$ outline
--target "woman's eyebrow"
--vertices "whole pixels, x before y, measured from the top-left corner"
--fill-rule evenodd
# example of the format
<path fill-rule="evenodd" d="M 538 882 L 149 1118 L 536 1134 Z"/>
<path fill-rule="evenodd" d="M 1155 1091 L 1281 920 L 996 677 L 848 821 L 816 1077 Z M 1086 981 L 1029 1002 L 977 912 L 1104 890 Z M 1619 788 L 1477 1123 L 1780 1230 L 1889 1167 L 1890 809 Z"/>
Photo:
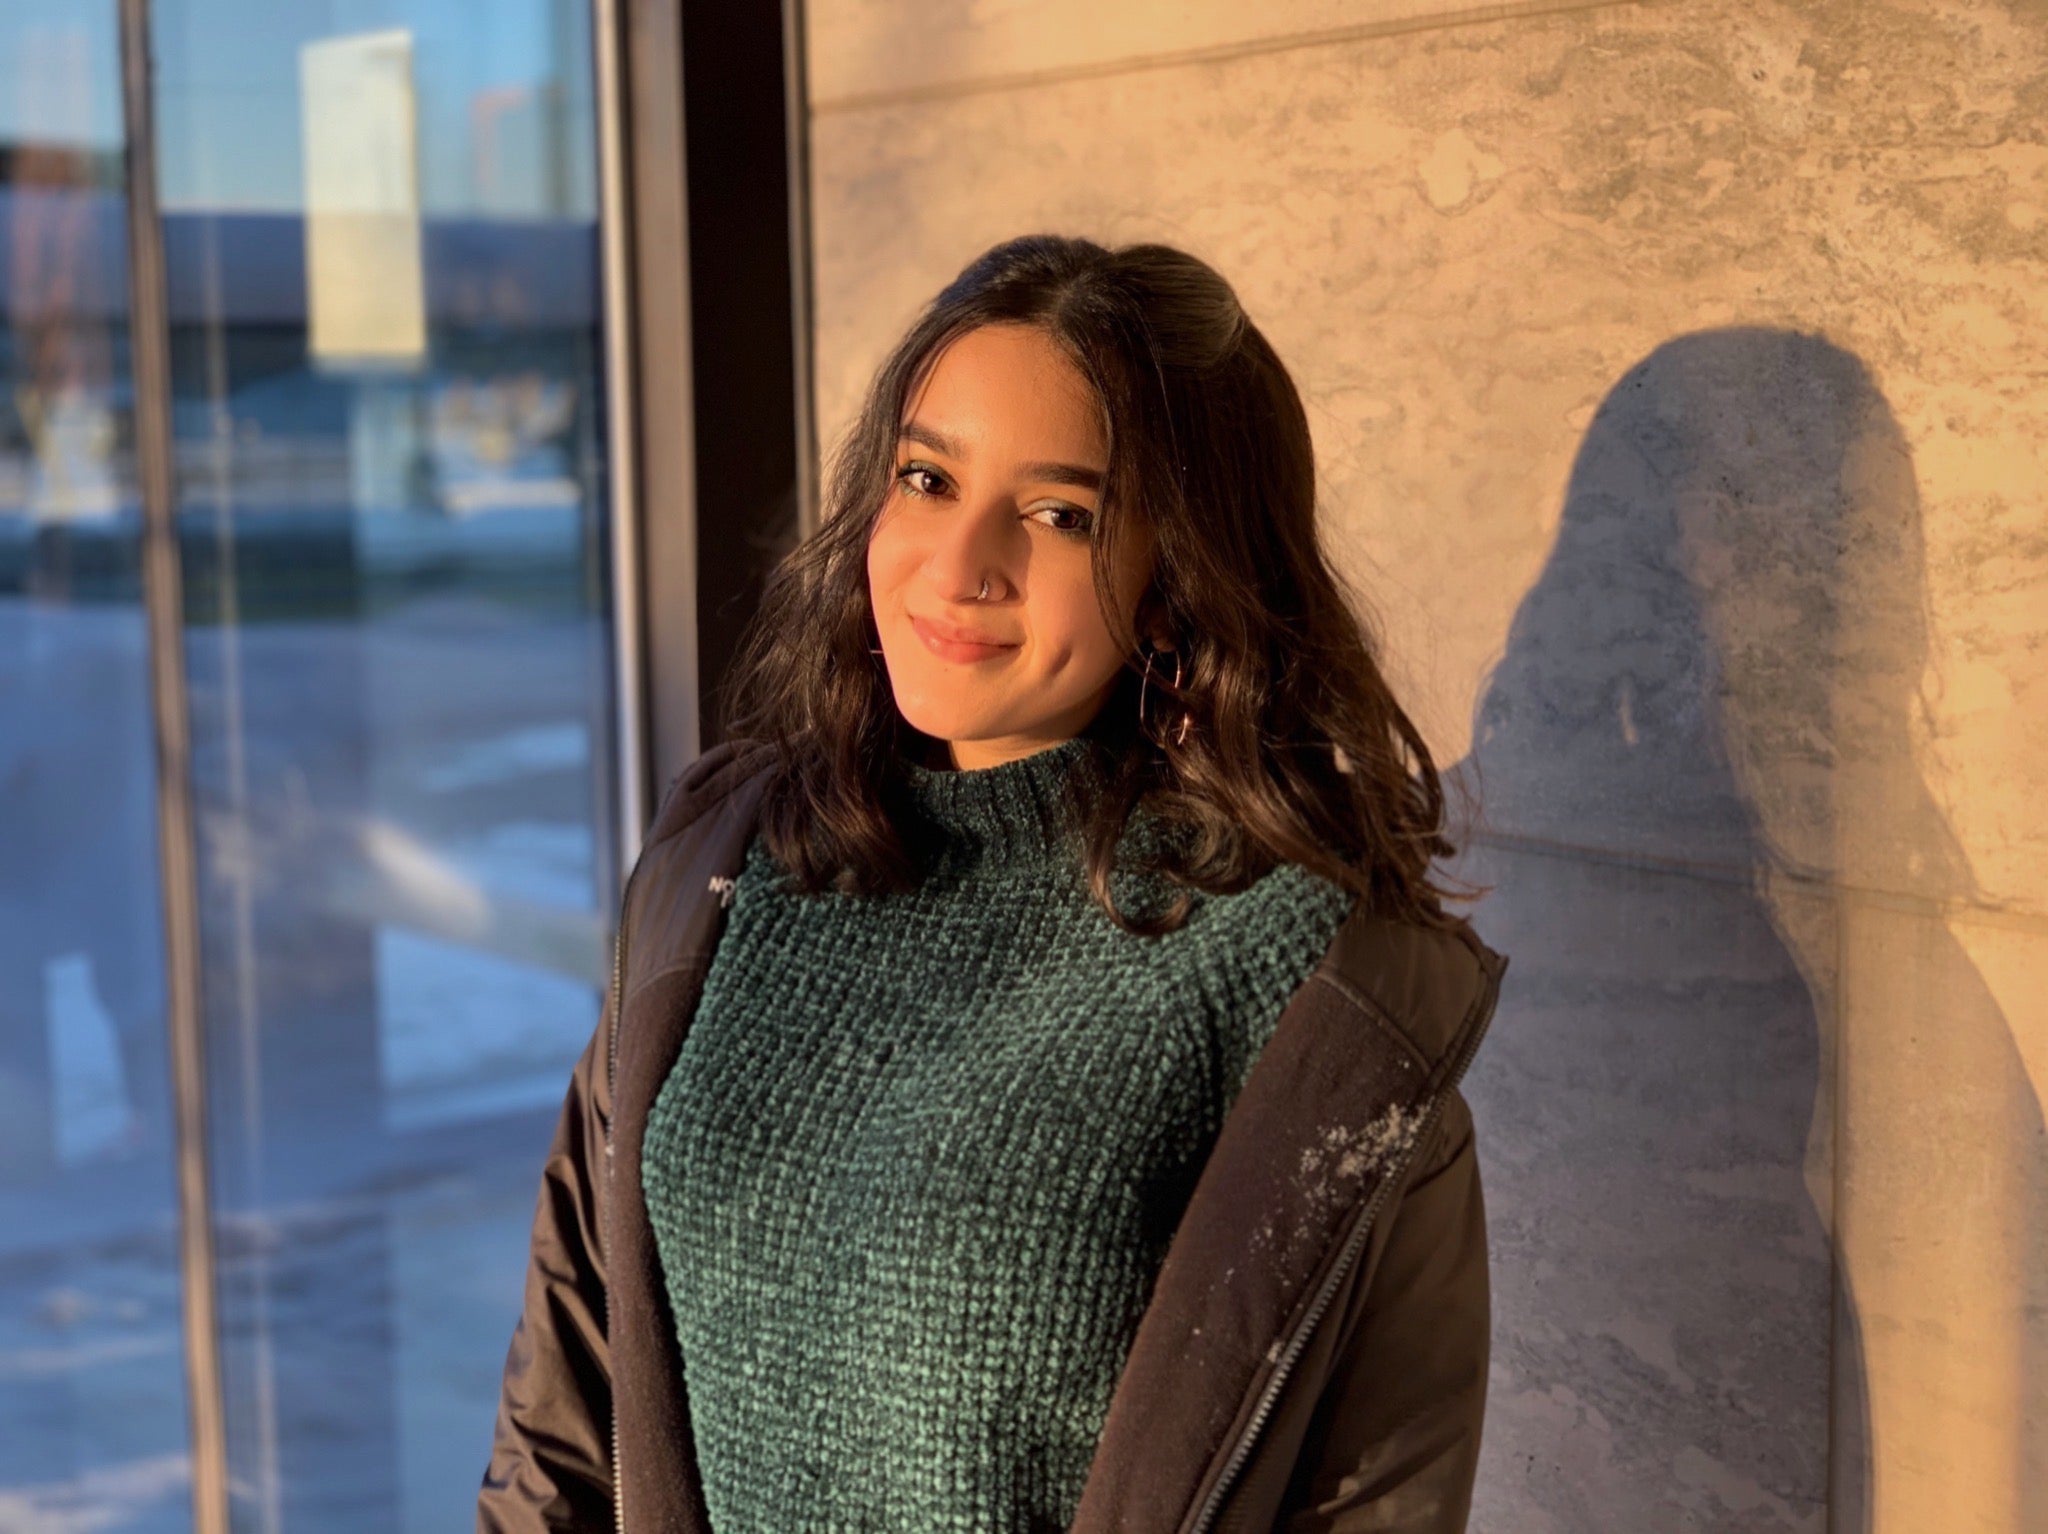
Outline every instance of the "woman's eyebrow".
<path fill-rule="evenodd" d="M 1034 481 L 1063 484 L 1100 491 L 1104 477 L 1102 472 L 1091 468 L 1058 462 L 1039 461 L 1020 464 L 1018 469 L 1021 476 Z M 905 423 L 899 428 L 898 439 L 917 442 L 949 457 L 960 458 L 965 456 L 958 443 L 943 433 L 914 420 Z"/>

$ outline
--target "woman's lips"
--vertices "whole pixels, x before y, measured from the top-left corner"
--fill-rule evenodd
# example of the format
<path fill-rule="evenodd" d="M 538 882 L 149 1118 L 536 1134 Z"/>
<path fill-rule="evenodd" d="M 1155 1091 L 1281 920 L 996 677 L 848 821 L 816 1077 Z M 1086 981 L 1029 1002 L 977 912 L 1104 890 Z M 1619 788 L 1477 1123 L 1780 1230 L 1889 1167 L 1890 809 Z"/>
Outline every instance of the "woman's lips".
<path fill-rule="evenodd" d="M 942 659 L 963 662 L 976 662 L 996 658 L 1017 649 L 1018 645 L 974 642 L 944 637 L 941 632 L 920 618 L 912 617 L 910 621 L 913 628 L 927 648 Z"/>

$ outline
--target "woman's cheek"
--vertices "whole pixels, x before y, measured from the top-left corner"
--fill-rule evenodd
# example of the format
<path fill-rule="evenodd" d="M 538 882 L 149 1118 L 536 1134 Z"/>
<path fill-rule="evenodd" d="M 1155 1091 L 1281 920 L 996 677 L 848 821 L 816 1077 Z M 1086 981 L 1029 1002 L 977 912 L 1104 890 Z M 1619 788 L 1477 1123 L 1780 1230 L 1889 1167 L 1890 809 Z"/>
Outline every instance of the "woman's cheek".
<path fill-rule="evenodd" d="M 908 560 L 903 538 L 885 510 L 884 519 L 870 536 L 867 553 L 867 567 L 872 592 L 877 597 L 894 590 L 901 582 Z"/>

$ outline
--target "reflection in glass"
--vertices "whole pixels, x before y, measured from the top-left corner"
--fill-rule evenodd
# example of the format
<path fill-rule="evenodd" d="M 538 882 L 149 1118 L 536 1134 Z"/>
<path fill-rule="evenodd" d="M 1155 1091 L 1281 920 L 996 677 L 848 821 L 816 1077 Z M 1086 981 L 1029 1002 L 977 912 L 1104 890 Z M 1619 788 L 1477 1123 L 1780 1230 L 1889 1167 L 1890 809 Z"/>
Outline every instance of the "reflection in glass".
<path fill-rule="evenodd" d="M 506 1342 L 516 1312 L 536 1172 L 569 1065 L 595 1025 L 617 880 L 593 122 L 584 8 L 441 0 L 325 6 L 241 0 L 156 0 L 153 18 L 192 744 L 222 1351 L 233 1516 L 238 1530 L 440 1530 L 472 1522 Z"/>
<path fill-rule="evenodd" d="M 140 509 L 133 450 L 118 51 L 114 7 L 13 3 L 0 10 L 0 1528 L 176 1531 L 190 1528 L 190 1488 L 171 1127 L 149 675 L 139 577 Z"/>

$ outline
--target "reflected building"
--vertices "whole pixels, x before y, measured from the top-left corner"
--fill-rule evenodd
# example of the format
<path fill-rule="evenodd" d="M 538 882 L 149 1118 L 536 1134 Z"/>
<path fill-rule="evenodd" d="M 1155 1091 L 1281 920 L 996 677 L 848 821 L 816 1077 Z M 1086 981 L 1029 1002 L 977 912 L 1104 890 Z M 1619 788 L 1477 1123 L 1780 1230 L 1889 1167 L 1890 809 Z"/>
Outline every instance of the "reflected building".
<path fill-rule="evenodd" d="M 162 407 L 170 425 L 198 914 L 215 1327 L 234 1527 L 427 1530 L 469 1518 L 520 1281 L 536 1170 L 570 1065 L 596 1022 L 621 845 L 603 314 L 588 12 L 554 3 L 517 15 L 425 0 L 382 29 L 337 37 L 319 10 L 160 0 L 150 17 L 169 399 L 138 391 L 131 244 L 117 8 L 11 7 L 0 27 L 0 714 L 0 1525 L 153 1530 L 194 1526 L 158 811 L 137 410 Z"/>

